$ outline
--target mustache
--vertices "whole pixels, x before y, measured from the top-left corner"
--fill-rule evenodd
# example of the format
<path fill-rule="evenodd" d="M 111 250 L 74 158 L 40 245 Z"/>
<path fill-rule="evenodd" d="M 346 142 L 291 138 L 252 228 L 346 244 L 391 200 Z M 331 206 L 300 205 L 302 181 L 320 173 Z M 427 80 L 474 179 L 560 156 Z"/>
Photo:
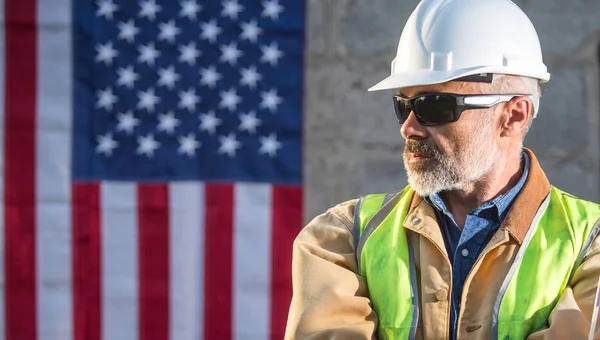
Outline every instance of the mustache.
<path fill-rule="evenodd" d="M 438 157 L 441 155 L 440 151 L 436 146 L 431 144 L 424 140 L 408 140 L 405 145 L 405 153 L 417 153 L 423 155 L 427 157 Z"/>

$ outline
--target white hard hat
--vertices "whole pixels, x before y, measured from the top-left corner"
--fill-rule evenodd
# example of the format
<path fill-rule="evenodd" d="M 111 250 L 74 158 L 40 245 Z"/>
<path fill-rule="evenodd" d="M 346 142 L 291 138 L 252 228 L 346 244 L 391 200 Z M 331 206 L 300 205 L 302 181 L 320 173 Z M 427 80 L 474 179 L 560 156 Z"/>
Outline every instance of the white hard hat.
<path fill-rule="evenodd" d="M 391 75 L 369 89 L 371 91 L 440 83 L 464 77 L 488 74 L 503 74 L 518 75 L 538 79 L 540 83 L 548 82 L 550 75 L 543 61 L 541 48 L 538 36 L 532 23 L 523 11 L 510 0 L 422 0 L 407 21 L 399 41 L 396 58 L 391 62 Z"/>

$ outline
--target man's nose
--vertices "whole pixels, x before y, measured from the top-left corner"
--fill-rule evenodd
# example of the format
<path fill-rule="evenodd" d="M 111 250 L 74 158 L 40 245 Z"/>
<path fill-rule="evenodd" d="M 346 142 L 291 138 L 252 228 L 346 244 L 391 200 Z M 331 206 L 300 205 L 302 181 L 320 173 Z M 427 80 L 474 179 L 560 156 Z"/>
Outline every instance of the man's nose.
<path fill-rule="evenodd" d="M 416 117 L 412 111 L 411 111 L 407 119 L 401 126 L 400 132 L 404 139 L 425 139 L 427 136 L 427 132 L 426 128 L 417 121 Z"/>

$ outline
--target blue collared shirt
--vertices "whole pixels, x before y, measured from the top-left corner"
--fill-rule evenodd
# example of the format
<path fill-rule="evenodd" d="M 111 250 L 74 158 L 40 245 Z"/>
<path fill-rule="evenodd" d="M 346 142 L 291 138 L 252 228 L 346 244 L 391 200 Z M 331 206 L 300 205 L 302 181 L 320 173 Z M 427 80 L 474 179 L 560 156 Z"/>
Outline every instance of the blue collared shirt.
<path fill-rule="evenodd" d="M 452 267 L 452 276 L 451 327 L 451 338 L 455 340 L 458 315 L 464 283 L 473 265 L 487 244 L 498 229 L 514 200 L 525 184 L 529 171 L 529 156 L 523 152 L 522 160 L 523 174 L 518 183 L 507 192 L 485 203 L 468 213 L 463 230 L 459 228 L 452 215 L 439 195 L 434 194 L 424 199 L 433 207 L 441 230 Z"/>

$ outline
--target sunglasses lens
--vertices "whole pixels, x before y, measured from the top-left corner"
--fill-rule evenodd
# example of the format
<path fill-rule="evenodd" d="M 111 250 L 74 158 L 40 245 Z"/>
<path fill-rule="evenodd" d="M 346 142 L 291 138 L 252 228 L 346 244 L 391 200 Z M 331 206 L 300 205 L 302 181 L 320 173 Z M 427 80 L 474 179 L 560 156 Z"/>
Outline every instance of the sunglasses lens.
<path fill-rule="evenodd" d="M 419 122 L 424 125 L 433 125 L 449 123 L 454 121 L 457 104 L 455 97 L 447 95 L 425 95 L 415 99 L 413 104 L 415 113 Z"/>
<path fill-rule="evenodd" d="M 399 97 L 395 96 L 394 99 L 394 104 L 395 112 L 399 122 L 402 124 L 406 121 L 410 112 L 410 109 L 407 101 Z"/>

